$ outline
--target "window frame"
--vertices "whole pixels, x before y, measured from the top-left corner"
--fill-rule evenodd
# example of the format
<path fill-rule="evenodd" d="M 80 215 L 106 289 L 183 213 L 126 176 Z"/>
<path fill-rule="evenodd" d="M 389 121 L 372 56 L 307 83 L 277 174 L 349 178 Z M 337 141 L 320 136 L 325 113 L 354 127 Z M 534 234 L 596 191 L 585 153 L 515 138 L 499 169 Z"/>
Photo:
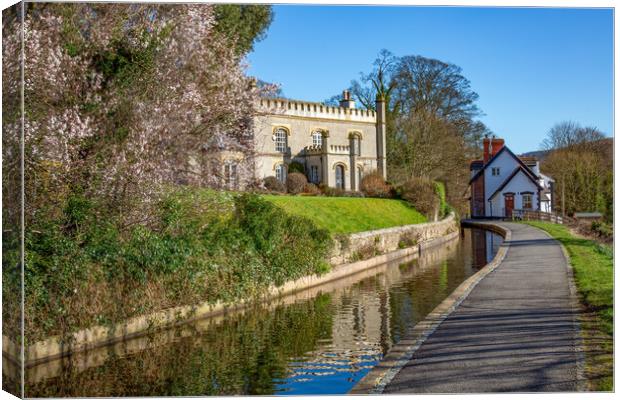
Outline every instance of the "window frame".
<path fill-rule="evenodd" d="M 284 183 L 286 182 L 287 170 L 286 166 L 284 163 L 280 163 L 276 165 L 275 170 L 275 176 L 280 182 Z M 277 176 L 280 175 L 280 177 Z"/>
<path fill-rule="evenodd" d="M 310 182 L 316 184 L 320 183 L 319 182 L 319 167 L 316 165 L 311 165 L 310 168 Z"/>
<path fill-rule="evenodd" d="M 275 151 L 279 153 L 286 154 L 288 151 L 288 130 L 282 127 L 279 127 L 274 130 L 274 135 Z"/>
<path fill-rule="evenodd" d="M 522 193 L 522 208 L 525 210 L 533 210 L 533 194 L 531 193 Z M 527 200 L 528 198 L 527 203 L 529 203 L 529 207 L 526 206 L 526 198 Z"/>
<path fill-rule="evenodd" d="M 312 145 L 315 147 L 322 147 L 323 139 L 323 132 L 319 130 L 316 130 L 311 133 L 312 138 Z"/>

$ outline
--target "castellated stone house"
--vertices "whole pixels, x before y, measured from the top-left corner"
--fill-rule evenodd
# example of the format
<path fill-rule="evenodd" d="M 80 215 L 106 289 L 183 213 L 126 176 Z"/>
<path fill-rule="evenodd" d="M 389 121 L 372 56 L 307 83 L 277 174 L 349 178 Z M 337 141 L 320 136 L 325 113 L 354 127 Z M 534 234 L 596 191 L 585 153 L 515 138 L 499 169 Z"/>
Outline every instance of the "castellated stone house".
<path fill-rule="evenodd" d="M 376 100 L 376 111 L 357 109 L 349 91 L 345 92 L 338 108 L 319 103 L 285 99 L 263 98 L 257 101 L 257 113 L 252 122 L 252 129 L 244 136 L 215 135 L 203 145 L 200 157 L 190 156 L 184 170 L 192 172 L 176 178 L 178 183 L 190 183 L 232 190 L 244 190 L 271 176 L 285 183 L 292 161 L 301 164 L 309 182 L 350 191 L 359 191 L 363 176 L 376 170 L 386 178 L 385 137 L 386 133 L 384 101 Z"/>
<path fill-rule="evenodd" d="M 259 180 L 272 175 L 284 183 L 291 162 L 298 162 L 304 166 L 304 170 L 309 182 L 352 191 L 359 191 L 362 176 L 372 171 L 378 171 L 386 178 L 385 137 L 386 133 L 385 120 L 385 106 L 383 101 L 377 100 L 376 111 L 357 109 L 348 91 L 344 91 L 339 107 L 333 107 L 318 103 L 284 99 L 260 99 L 259 114 L 254 120 L 255 158 L 255 175 Z"/>

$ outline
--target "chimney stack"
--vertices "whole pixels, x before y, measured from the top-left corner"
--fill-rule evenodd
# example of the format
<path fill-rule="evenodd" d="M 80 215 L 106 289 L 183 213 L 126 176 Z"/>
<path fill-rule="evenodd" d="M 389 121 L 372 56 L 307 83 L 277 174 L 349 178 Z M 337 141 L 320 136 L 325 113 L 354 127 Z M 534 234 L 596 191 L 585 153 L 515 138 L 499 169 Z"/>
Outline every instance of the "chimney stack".
<path fill-rule="evenodd" d="M 496 138 L 494 134 L 490 138 L 486 134 L 483 140 L 483 159 L 484 165 L 504 147 L 504 139 L 500 138 Z"/>
<path fill-rule="evenodd" d="M 342 95 L 342 99 L 340 101 L 340 107 L 351 109 L 355 109 L 355 101 L 351 98 L 350 93 L 348 90 L 344 90 Z"/>

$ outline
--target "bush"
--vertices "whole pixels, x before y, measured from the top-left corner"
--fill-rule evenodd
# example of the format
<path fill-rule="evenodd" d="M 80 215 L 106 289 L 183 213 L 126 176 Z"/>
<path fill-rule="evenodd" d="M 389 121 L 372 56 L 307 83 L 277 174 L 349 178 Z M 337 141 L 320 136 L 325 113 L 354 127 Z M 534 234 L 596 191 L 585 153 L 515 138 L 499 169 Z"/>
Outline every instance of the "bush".
<path fill-rule="evenodd" d="M 328 197 L 364 197 L 364 193 L 353 191 L 348 191 L 338 188 L 329 187 L 324 184 L 320 184 L 319 189 L 322 194 Z"/>
<path fill-rule="evenodd" d="M 274 176 L 269 176 L 264 179 L 263 182 L 264 187 L 268 190 L 283 193 L 285 192 L 286 188 L 284 184 Z"/>
<path fill-rule="evenodd" d="M 430 219 L 434 219 L 438 212 L 441 203 L 436 191 L 436 186 L 432 180 L 423 178 L 412 178 L 403 184 L 398 191 L 401 198 L 411 204 L 416 209 Z"/>
<path fill-rule="evenodd" d="M 601 221 L 593 221 L 591 224 L 591 230 L 598 236 L 603 239 L 608 240 L 613 240 L 613 226 Z"/>
<path fill-rule="evenodd" d="M 316 185 L 312 183 L 307 183 L 304 187 L 304 193 L 311 195 L 316 195 L 321 194 L 321 192 L 317 185 Z"/>
<path fill-rule="evenodd" d="M 63 335 L 97 324 L 113 324 L 135 316 L 170 307 L 220 301 L 228 303 L 261 295 L 271 285 L 280 285 L 286 281 L 327 271 L 329 267 L 326 260 L 333 243 L 328 231 L 318 228 L 311 220 L 291 215 L 257 195 L 203 190 L 175 190 L 156 203 L 157 215 L 149 224 L 126 227 L 124 220 L 97 220 L 98 204 L 83 196 L 70 196 L 61 215 L 38 220 L 37 225 L 26 231 L 26 303 L 28 340 L 36 341 L 51 335 Z M 8 258 L 3 258 L 3 283 L 19 282 L 19 268 L 5 268 Z"/>
<path fill-rule="evenodd" d="M 289 174 L 294 173 L 298 173 L 305 174 L 305 168 L 303 164 L 299 162 L 295 161 L 292 161 L 288 166 L 288 170 Z"/>
<path fill-rule="evenodd" d="M 385 181 L 380 173 L 375 171 L 366 175 L 362 178 L 361 185 L 361 190 L 366 196 L 371 197 L 387 198 L 391 197 L 391 187 Z"/>
<path fill-rule="evenodd" d="M 289 173 L 286 180 L 286 187 L 287 191 L 291 194 L 298 194 L 302 192 L 307 184 L 307 179 L 304 174 L 297 172 Z"/>

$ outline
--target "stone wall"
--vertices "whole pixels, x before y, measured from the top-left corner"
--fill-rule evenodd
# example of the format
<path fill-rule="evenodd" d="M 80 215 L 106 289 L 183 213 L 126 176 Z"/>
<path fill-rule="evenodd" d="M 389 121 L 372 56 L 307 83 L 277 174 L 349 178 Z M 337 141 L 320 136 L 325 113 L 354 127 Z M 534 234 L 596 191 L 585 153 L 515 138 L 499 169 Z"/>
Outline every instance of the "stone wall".
<path fill-rule="evenodd" d="M 367 259 L 374 256 L 391 252 L 400 249 L 411 247 L 429 240 L 444 236 L 450 233 L 459 231 L 459 226 L 454 214 L 452 214 L 440 221 L 420 224 L 409 225 L 351 234 L 345 236 L 341 235 L 336 238 L 334 248 L 330 257 L 330 264 L 335 265 Z"/>

